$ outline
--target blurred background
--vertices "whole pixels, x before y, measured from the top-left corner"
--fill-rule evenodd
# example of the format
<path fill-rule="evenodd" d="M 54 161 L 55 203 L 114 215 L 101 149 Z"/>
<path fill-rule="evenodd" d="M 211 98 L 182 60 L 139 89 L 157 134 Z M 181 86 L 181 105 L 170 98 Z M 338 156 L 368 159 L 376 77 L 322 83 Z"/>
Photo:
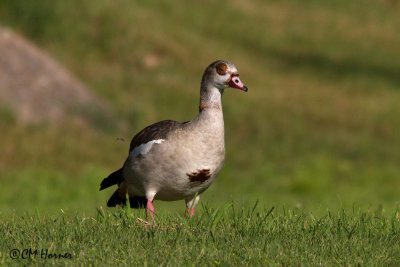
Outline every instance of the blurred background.
<path fill-rule="evenodd" d="M 253 205 L 257 199 L 262 206 L 298 207 L 316 213 L 330 209 L 358 207 L 373 209 L 380 207 L 391 210 L 399 206 L 400 194 L 400 0 L 339 0 L 321 1 L 313 0 L 189 1 L 69 0 L 1 0 L 0 5 L 0 212 L 6 214 L 14 211 L 19 213 L 37 208 L 45 212 L 56 212 L 60 209 L 95 214 L 96 207 L 103 206 L 114 189 L 98 192 L 100 180 L 122 165 L 128 153 L 129 143 L 134 134 L 151 123 L 165 119 L 184 121 L 194 118 L 198 112 L 200 78 L 206 66 L 216 59 L 227 59 L 236 65 L 249 91 L 227 90 L 223 97 L 226 134 L 227 162 L 216 182 L 202 195 L 202 202 L 216 207 L 232 201 L 241 206 Z M 156 202 L 155 207 L 183 214 L 184 202 Z"/>

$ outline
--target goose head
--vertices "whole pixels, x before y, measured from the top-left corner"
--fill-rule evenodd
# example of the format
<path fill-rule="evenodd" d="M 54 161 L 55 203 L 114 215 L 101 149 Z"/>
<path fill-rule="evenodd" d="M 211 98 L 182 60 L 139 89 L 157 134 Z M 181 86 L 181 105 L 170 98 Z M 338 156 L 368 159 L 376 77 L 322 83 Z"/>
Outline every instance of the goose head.
<path fill-rule="evenodd" d="M 203 76 L 202 83 L 202 87 L 206 87 L 210 82 L 215 87 L 221 90 L 223 90 L 228 87 L 238 89 L 247 92 L 248 88 L 243 84 L 239 77 L 239 73 L 237 69 L 233 63 L 227 61 L 221 60 L 217 60 L 209 65 L 206 69 Z"/>

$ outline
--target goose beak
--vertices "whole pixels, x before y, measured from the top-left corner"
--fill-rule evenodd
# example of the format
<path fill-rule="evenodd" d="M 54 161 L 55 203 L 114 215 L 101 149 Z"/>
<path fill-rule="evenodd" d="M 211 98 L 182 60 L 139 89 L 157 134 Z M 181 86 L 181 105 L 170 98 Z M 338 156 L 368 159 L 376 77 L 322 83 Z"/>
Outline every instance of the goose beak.
<path fill-rule="evenodd" d="M 248 91 L 248 89 L 241 81 L 238 76 L 239 75 L 232 75 L 232 76 L 228 84 L 229 86 L 230 87 L 238 89 L 243 91 L 246 92 Z"/>

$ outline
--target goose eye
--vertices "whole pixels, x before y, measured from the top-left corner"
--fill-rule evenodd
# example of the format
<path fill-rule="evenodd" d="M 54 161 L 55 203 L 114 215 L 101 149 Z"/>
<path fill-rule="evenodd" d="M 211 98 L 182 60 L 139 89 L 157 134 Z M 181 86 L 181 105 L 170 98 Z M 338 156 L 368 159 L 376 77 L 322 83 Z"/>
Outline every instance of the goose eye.
<path fill-rule="evenodd" d="M 220 75 L 225 75 L 227 72 L 227 65 L 224 63 L 219 63 L 216 67 L 217 73 Z"/>

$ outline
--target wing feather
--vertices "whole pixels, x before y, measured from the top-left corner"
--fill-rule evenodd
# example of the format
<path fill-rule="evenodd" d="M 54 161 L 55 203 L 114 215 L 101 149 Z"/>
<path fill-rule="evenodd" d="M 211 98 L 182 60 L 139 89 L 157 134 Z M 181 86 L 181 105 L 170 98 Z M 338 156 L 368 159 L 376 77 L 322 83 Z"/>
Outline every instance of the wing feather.
<path fill-rule="evenodd" d="M 182 125 L 182 123 L 176 121 L 170 120 L 165 120 L 153 124 L 149 126 L 148 126 L 135 135 L 132 140 L 130 144 L 130 146 L 129 153 L 130 153 L 136 148 L 140 146 L 155 140 L 165 139 L 170 131 Z"/>

